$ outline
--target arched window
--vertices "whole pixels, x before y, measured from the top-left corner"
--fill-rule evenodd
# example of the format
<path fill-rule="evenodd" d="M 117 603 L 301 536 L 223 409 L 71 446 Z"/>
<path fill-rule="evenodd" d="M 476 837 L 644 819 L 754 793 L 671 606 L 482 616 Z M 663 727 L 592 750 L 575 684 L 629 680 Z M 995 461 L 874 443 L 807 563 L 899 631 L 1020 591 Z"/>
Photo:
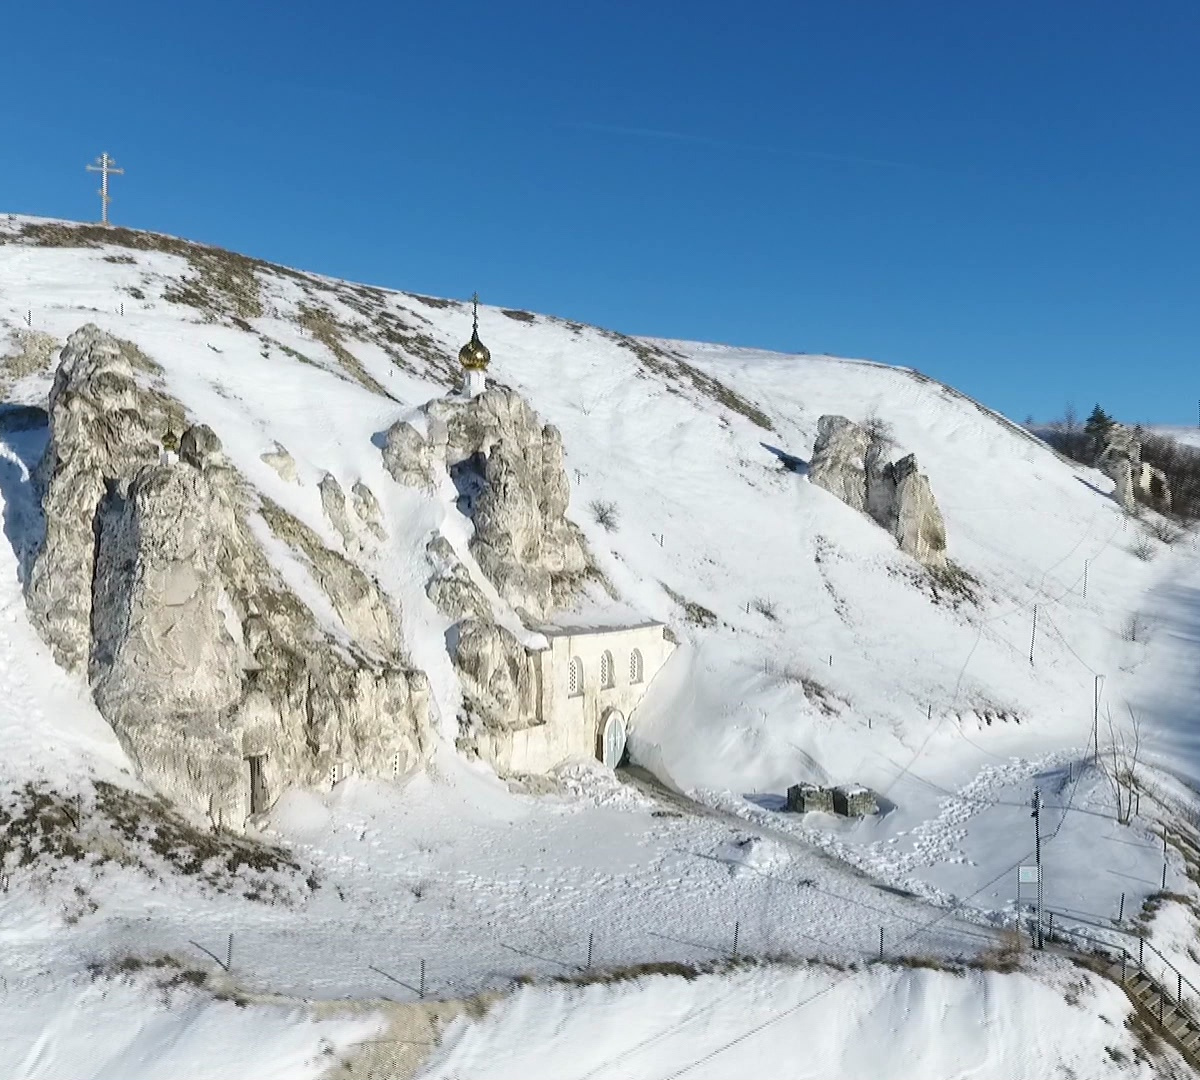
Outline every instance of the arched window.
<path fill-rule="evenodd" d="M 577 657 L 572 657 L 570 661 L 568 679 L 568 696 L 572 697 L 581 696 L 583 693 L 583 668 L 582 661 Z"/>
<path fill-rule="evenodd" d="M 614 668 L 613 659 L 610 652 L 606 651 L 602 655 L 600 663 L 600 680 L 601 688 L 607 689 L 615 686 Z"/>
<path fill-rule="evenodd" d="M 643 660 L 642 655 L 638 649 L 634 649 L 631 653 L 630 660 L 630 684 L 637 684 L 643 682 Z"/>

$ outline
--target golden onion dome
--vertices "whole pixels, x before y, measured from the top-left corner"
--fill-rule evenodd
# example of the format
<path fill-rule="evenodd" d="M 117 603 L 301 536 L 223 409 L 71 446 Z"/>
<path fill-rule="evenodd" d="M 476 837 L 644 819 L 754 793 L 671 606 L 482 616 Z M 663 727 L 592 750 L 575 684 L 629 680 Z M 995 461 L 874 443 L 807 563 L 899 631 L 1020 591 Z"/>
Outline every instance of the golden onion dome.
<path fill-rule="evenodd" d="M 482 371 L 488 368 L 490 361 L 490 352 L 480 339 L 478 335 L 478 298 L 476 294 L 473 298 L 473 326 L 471 338 L 459 351 L 459 361 L 463 368 L 469 371 Z"/>

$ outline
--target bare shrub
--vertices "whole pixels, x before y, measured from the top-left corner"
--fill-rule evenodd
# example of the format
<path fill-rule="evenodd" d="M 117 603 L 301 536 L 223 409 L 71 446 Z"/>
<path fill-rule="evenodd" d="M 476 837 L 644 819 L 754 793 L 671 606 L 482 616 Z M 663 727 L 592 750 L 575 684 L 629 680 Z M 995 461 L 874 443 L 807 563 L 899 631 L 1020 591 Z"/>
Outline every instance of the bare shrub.
<path fill-rule="evenodd" d="M 620 516 L 617 506 L 613 502 L 596 499 L 589 502 L 589 508 L 595 521 L 607 531 L 611 533 L 617 531 L 619 527 Z"/>
<path fill-rule="evenodd" d="M 1150 534 L 1156 539 L 1164 544 L 1171 545 L 1179 541 L 1184 533 L 1169 520 L 1160 517 L 1146 522 L 1146 526 Z"/>
<path fill-rule="evenodd" d="M 948 559 L 943 567 L 933 567 L 925 568 L 925 584 L 928 588 L 934 603 L 949 606 L 956 609 L 964 604 L 978 607 L 980 603 L 979 590 L 981 586 L 980 580 L 958 564 Z"/>
<path fill-rule="evenodd" d="M 1139 613 L 1131 613 L 1127 618 L 1121 630 L 1122 639 L 1129 642 L 1144 642 L 1149 637 L 1149 625 L 1146 619 Z"/>
<path fill-rule="evenodd" d="M 1131 545 L 1129 549 L 1130 554 L 1143 561 L 1149 561 L 1153 559 L 1158 552 L 1149 536 L 1142 535 L 1138 537 Z"/>
<path fill-rule="evenodd" d="M 751 607 L 756 612 L 772 622 L 778 622 L 778 615 L 776 606 L 774 602 L 768 599 L 760 598 L 756 598 L 752 603 Z"/>
<path fill-rule="evenodd" d="M 893 966 L 903 967 L 913 969 L 923 969 L 949 973 L 959 977 L 965 975 L 965 968 L 960 962 L 949 960 L 930 954 L 913 954 L 892 959 L 889 963 Z"/>
<path fill-rule="evenodd" d="M 1110 745 L 1100 759 L 1101 767 L 1115 798 L 1118 823 L 1128 825 L 1131 819 L 1134 800 L 1134 783 L 1140 752 L 1140 721 L 1130 707 L 1130 728 L 1126 731 L 1118 731 L 1109 712 L 1107 720 Z"/>
<path fill-rule="evenodd" d="M 876 442 L 888 446 L 895 445 L 894 429 L 890 423 L 879 416 L 877 412 L 871 411 L 864 420 L 862 426 L 869 436 L 872 442 Z"/>
<path fill-rule="evenodd" d="M 983 952 L 970 963 L 971 966 L 980 970 L 1002 973 L 1010 973 L 1020 968 L 1025 948 L 1025 941 L 1019 930 L 1011 929 L 1003 932 L 997 945 Z"/>
<path fill-rule="evenodd" d="M 1185 521 L 1200 520 L 1200 449 L 1185 445 L 1168 436 L 1139 430 L 1142 461 L 1160 470 L 1165 474 L 1167 486 L 1170 490 L 1172 512 Z"/>
<path fill-rule="evenodd" d="M 800 686 L 806 698 L 828 716 L 836 715 L 841 709 L 849 704 L 847 699 L 831 690 L 799 666 L 793 663 L 781 664 L 772 658 L 768 658 L 763 665 L 763 670 L 766 675 L 784 682 Z"/>
<path fill-rule="evenodd" d="M 715 625 L 717 617 L 713 611 L 694 601 L 689 600 L 666 584 L 661 583 L 664 590 L 670 598 L 684 610 L 687 621 L 695 625 L 708 628 Z"/>

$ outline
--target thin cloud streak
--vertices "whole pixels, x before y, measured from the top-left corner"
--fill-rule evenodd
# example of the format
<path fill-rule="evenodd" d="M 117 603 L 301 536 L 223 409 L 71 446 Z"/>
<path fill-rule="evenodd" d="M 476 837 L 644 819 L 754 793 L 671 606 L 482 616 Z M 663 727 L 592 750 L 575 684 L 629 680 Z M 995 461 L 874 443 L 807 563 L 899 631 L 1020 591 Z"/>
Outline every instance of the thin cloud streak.
<path fill-rule="evenodd" d="M 791 157 L 801 157 L 886 168 L 917 169 L 921 167 L 906 162 L 812 150 L 805 150 L 775 145 L 752 144 L 680 132 L 631 126 L 576 122 L 566 126 L 582 130 L 607 134 L 707 146 L 717 149 L 778 154 Z"/>

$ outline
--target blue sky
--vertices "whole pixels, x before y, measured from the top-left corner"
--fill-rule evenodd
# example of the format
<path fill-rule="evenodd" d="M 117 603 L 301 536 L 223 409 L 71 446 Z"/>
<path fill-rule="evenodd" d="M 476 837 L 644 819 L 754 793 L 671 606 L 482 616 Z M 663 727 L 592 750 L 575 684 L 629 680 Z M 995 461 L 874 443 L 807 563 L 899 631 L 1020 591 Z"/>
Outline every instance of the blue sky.
<path fill-rule="evenodd" d="M 917 367 L 1018 418 L 1055 416 L 1071 401 L 1084 414 L 1096 400 L 1127 420 L 1196 423 L 1200 228 L 1200 5 L 1179 0 L 980 3 L 896 0 L 724 4 L 388 3 L 366 0 L 282 4 L 42 1 L 4 7 L 2 210 L 90 220 L 99 213 L 94 180 L 82 167 L 105 149 L 128 171 L 114 182 L 113 218 L 122 224 L 170 232 L 325 273 L 438 295 L 469 295 L 639 333 L 864 357 Z"/>

